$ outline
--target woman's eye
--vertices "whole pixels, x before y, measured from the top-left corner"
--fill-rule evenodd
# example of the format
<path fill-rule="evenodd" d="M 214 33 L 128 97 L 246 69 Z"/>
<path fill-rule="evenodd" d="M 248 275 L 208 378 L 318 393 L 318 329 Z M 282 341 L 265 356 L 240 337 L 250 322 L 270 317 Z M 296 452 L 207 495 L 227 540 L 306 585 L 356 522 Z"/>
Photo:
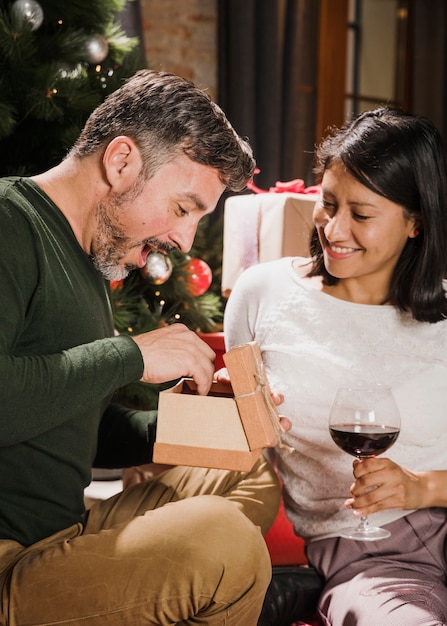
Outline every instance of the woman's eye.
<path fill-rule="evenodd" d="M 335 204 L 322 200 L 321 203 L 323 207 L 326 212 L 331 213 L 335 212 L 336 209 Z"/>
<path fill-rule="evenodd" d="M 369 217 L 371 216 L 355 213 L 354 213 L 353 216 L 357 221 L 365 221 L 371 218 Z"/>

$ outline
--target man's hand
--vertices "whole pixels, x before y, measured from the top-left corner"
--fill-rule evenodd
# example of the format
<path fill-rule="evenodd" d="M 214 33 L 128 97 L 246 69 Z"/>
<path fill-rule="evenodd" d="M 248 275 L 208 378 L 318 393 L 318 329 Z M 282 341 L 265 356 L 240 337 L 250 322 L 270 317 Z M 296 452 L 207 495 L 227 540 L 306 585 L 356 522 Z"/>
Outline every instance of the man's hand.
<path fill-rule="evenodd" d="M 144 371 L 141 380 L 150 383 L 160 383 L 183 377 L 192 377 L 197 385 L 198 394 L 207 395 L 213 381 L 215 353 L 199 336 L 182 324 L 177 323 L 144 334 L 131 337 L 139 346 L 144 362 Z"/>

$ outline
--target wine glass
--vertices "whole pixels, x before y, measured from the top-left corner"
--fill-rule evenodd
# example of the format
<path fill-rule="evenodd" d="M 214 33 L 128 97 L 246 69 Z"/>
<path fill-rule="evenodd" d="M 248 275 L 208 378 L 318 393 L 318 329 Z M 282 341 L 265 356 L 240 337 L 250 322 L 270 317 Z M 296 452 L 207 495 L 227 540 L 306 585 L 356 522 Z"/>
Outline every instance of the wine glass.
<path fill-rule="evenodd" d="M 390 387 L 386 385 L 377 385 L 361 387 L 340 387 L 337 391 L 330 413 L 329 422 L 329 429 L 333 440 L 342 450 L 359 459 L 374 457 L 384 452 L 394 444 L 400 432 L 400 415 Z M 389 537 L 391 533 L 383 528 L 370 526 L 367 517 L 362 517 L 357 528 L 343 530 L 340 534 L 346 538 L 370 541 Z"/>

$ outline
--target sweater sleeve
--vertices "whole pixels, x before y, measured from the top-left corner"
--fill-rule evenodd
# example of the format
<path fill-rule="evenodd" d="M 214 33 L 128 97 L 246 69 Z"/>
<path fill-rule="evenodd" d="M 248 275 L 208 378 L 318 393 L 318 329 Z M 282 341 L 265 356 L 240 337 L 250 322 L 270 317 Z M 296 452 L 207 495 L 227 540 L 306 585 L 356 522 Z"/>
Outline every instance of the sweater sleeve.
<path fill-rule="evenodd" d="M 262 292 L 262 275 L 259 269 L 260 266 L 256 265 L 251 267 L 241 274 L 235 284 L 228 301 L 225 310 L 224 323 L 225 343 L 227 351 L 231 347 L 252 341 L 255 337 L 255 323 L 259 308 L 259 297 Z"/>
<path fill-rule="evenodd" d="M 272 261 L 260 263 L 252 266 L 247 269 L 238 277 L 225 308 L 224 327 L 226 349 L 258 339 L 259 326 L 262 321 L 281 305 L 281 303 L 294 286 L 293 278 L 294 274 L 291 268 L 292 257 L 284 257 Z"/>
<path fill-rule="evenodd" d="M 114 336 L 109 302 L 103 282 L 85 254 L 75 242 L 71 231 L 53 234 L 44 221 L 34 217 L 34 222 L 17 207 L 2 200 L 0 238 L 1 253 L 0 262 L 0 446 L 9 446 L 35 437 L 81 415 L 90 414 L 91 407 L 105 408 L 109 398 L 117 388 L 140 378 L 143 372 L 143 361 L 138 345 L 128 336 Z"/>
<path fill-rule="evenodd" d="M 112 394 L 114 390 L 130 381 L 137 380 L 141 377 L 143 369 L 141 354 L 135 342 L 127 336 L 102 339 L 66 350 L 58 354 L 17 357 L 0 353 L 0 406 L 2 407 L 0 425 L 0 441 L 3 446 L 11 445 L 34 437 L 53 428 L 85 411 L 93 404 L 99 403 Z M 40 420 L 33 419 L 34 415 L 40 415 Z"/>

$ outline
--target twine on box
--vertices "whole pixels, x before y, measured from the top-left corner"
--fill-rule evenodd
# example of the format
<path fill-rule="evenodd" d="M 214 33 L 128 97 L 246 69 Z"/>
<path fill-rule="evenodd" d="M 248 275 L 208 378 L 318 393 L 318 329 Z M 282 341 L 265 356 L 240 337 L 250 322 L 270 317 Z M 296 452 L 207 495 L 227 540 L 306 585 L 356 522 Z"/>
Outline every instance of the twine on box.
<path fill-rule="evenodd" d="M 273 401 L 267 379 L 263 363 L 256 358 L 256 354 L 254 354 L 256 366 L 256 372 L 254 376 L 257 383 L 256 388 L 252 391 L 242 395 L 235 396 L 235 400 L 256 395 L 260 390 L 262 394 L 276 435 L 278 440 L 278 447 L 290 453 L 294 451 L 295 449 L 282 441 L 281 433 L 286 432 L 280 421 L 280 415 Z"/>

